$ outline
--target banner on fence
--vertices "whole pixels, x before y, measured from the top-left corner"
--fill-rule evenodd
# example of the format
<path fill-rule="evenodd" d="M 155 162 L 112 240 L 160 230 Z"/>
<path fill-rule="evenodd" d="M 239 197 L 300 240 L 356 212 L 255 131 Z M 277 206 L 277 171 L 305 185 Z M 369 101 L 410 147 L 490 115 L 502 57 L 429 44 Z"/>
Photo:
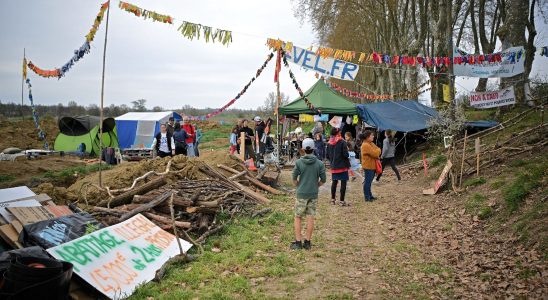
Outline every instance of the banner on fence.
<path fill-rule="evenodd" d="M 523 73 L 524 69 L 525 54 L 524 47 L 520 46 L 521 47 L 511 47 L 499 53 L 478 56 L 476 55 L 470 55 L 463 51 L 455 47 L 454 50 L 453 66 L 454 75 L 459 76 L 477 77 L 482 78 L 505 77 L 511 77 Z"/>
<path fill-rule="evenodd" d="M 47 250 L 55 258 L 72 263 L 77 274 L 103 294 L 112 299 L 124 298 L 130 295 L 139 284 L 145 283 L 153 279 L 156 271 L 170 258 L 180 253 L 175 236 L 163 230 L 142 215 L 138 214 L 124 222 L 99 230 L 79 238 Z M 180 239 L 181 245 L 185 252 L 192 247 L 190 243 Z"/>
<path fill-rule="evenodd" d="M 515 98 L 514 87 L 509 87 L 498 91 L 490 92 L 472 92 L 469 96 L 469 100 L 470 106 L 475 108 L 484 109 L 502 106 L 516 104 Z"/>
<path fill-rule="evenodd" d="M 356 77 L 360 67 L 356 64 L 329 57 L 324 58 L 312 51 L 293 46 L 291 50 L 286 51 L 285 55 L 287 59 L 303 68 L 308 69 L 327 76 L 340 79 L 353 81 Z"/>

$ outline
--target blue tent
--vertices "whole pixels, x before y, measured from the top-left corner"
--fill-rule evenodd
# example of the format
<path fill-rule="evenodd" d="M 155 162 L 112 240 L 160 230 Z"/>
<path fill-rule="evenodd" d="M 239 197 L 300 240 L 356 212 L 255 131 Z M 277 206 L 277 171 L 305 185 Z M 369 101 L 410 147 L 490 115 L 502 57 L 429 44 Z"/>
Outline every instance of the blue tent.
<path fill-rule="evenodd" d="M 402 132 L 408 132 L 426 129 L 429 127 L 429 120 L 438 116 L 437 111 L 433 108 L 421 104 L 416 101 L 409 100 L 403 101 L 390 101 L 367 104 L 361 104 L 357 105 L 360 118 L 368 124 L 380 130 L 385 130 L 390 129 Z"/>
<path fill-rule="evenodd" d="M 175 121 L 180 121 L 182 118 L 178 113 L 170 111 L 172 112 L 131 112 L 115 118 L 118 135 L 119 145 L 121 149 L 145 147 L 143 148 L 150 148 L 152 144 L 154 136 L 160 131 L 160 124 L 167 123 L 170 117 L 174 117 Z"/>

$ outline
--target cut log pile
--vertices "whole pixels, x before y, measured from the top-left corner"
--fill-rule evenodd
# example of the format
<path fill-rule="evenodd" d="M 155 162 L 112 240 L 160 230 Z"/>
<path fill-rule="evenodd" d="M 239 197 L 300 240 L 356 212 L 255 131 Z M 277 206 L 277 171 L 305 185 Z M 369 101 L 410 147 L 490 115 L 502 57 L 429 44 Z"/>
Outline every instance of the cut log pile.
<path fill-rule="evenodd" d="M 218 165 L 218 169 L 212 167 L 205 163 L 200 163 L 197 168 L 208 178 L 196 180 L 182 179 L 169 184 L 165 177 L 169 172 L 168 170 L 140 185 L 133 184 L 131 188 L 115 190 L 105 188 L 95 187 L 107 191 L 110 197 L 90 208 L 94 216 L 108 225 L 116 224 L 141 213 L 162 228 L 170 231 L 175 228 L 178 232 L 186 232 L 190 231 L 203 236 L 208 235 L 213 231 L 218 230 L 217 214 L 221 212 L 231 215 L 236 214 L 243 214 L 254 215 L 255 211 L 253 207 L 257 204 L 263 204 L 271 202 L 264 194 L 265 192 L 276 195 L 284 193 L 262 182 L 246 170 L 243 164 L 234 164 L 230 167 L 225 165 Z M 175 210 L 173 215 L 171 215 L 171 209 Z"/>

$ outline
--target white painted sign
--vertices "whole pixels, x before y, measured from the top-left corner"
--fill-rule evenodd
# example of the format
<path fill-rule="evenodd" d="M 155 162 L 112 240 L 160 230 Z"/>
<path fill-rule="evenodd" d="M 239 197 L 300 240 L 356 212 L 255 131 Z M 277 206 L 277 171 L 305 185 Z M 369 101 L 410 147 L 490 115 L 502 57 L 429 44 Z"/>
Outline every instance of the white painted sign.
<path fill-rule="evenodd" d="M 292 50 L 286 52 L 287 59 L 303 68 L 315 71 L 320 74 L 339 79 L 353 81 L 356 77 L 359 70 L 359 66 L 353 63 L 340 60 L 329 57 L 324 58 L 312 51 L 293 46 Z"/>
<path fill-rule="evenodd" d="M 455 76 L 462 76 L 486 78 L 511 77 L 523 73 L 524 69 L 525 54 L 524 47 L 520 46 L 521 47 L 513 47 L 506 49 L 499 53 L 484 55 L 480 56 L 484 59 L 476 62 L 478 55 L 469 54 L 455 47 L 453 49 L 453 71 Z M 474 58 L 474 62 L 470 64 L 472 55 Z"/>
<path fill-rule="evenodd" d="M 513 87 L 509 87 L 498 91 L 490 92 L 472 92 L 469 96 L 469 100 L 470 106 L 480 109 L 484 109 L 502 106 L 516 104 L 514 89 Z"/>
<path fill-rule="evenodd" d="M 136 287 L 140 284 L 148 282 L 153 279 L 157 270 L 170 258 L 180 253 L 175 236 L 165 231 L 140 214 L 139 214 L 126 221 L 94 232 L 72 241 L 46 250 L 55 258 L 69 262 L 74 265 L 74 272 L 110 299 L 118 299 L 127 297 L 132 294 Z M 191 248 L 191 244 L 181 239 L 180 240 L 184 252 Z"/>

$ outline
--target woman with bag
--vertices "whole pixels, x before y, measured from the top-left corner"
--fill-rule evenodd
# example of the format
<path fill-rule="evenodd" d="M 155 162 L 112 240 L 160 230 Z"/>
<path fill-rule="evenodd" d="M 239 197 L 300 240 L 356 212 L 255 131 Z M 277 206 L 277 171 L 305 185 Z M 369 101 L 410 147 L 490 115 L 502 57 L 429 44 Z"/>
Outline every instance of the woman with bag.
<path fill-rule="evenodd" d="M 385 130 L 385 138 L 383 142 L 383 146 L 381 155 L 382 167 L 381 173 L 377 173 L 376 182 L 380 182 L 379 181 L 387 164 L 389 164 L 396 175 L 399 183 L 401 181 L 401 177 L 397 168 L 395 164 L 395 157 L 396 145 L 393 130 Z"/>
<path fill-rule="evenodd" d="M 372 195 L 371 186 L 374 179 L 378 164 L 380 165 L 379 157 L 381 153 L 381 149 L 373 143 L 374 137 L 374 131 L 366 131 L 359 137 L 362 141 L 361 150 L 361 162 L 364 173 L 365 178 L 363 188 L 365 199 L 366 202 L 375 200 L 376 198 Z M 380 171 L 382 173 L 382 166 Z"/>
<path fill-rule="evenodd" d="M 336 193 L 338 182 L 341 181 L 340 196 L 339 202 L 341 206 L 349 206 L 345 201 L 345 195 L 347 183 L 349 179 L 349 173 L 350 163 L 347 142 L 342 138 L 340 130 L 336 128 L 332 128 L 331 135 L 327 148 L 327 157 L 330 162 L 332 176 L 331 195 L 331 202 L 334 206 L 336 203 Z"/>

